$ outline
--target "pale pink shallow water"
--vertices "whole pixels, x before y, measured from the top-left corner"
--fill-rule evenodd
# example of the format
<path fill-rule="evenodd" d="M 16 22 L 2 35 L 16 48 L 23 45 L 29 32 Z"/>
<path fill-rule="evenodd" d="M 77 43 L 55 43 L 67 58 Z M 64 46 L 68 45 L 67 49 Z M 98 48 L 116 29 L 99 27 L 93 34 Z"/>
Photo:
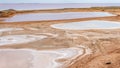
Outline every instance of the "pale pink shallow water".
<path fill-rule="evenodd" d="M 115 15 L 105 12 L 65 12 L 61 13 L 37 13 L 23 14 L 19 14 L 5 20 L 5 22 L 14 22 L 27 21 L 37 21 L 50 20 L 58 20 L 71 19 L 84 18 L 97 17 L 113 16 L 115 16 Z"/>
<path fill-rule="evenodd" d="M 50 3 L 52 4 L 48 3 L 50 4 L 46 3 L 42 4 L 43 3 L 25 3 L 21 4 L 23 3 L 19 4 L 2 4 L 1 2 L 0 6 L 0 10 L 10 9 L 21 10 L 29 10 L 42 9 L 56 9 L 69 8 L 85 8 L 94 7 L 101 6 L 99 7 L 104 6 L 120 6 L 120 4 L 118 3 L 62 3 L 64 4 L 60 3 Z"/>
<path fill-rule="evenodd" d="M 83 53 L 83 49 L 81 48 L 77 48 L 73 47 L 71 48 L 66 48 L 54 50 L 43 50 L 39 51 L 28 49 L 0 49 L 0 68 L 57 68 L 62 66 L 63 64 L 63 62 L 60 62 L 62 63 L 55 61 L 61 59 L 65 59 L 69 58 L 70 59 L 74 58 L 79 55 L 82 55 Z M 89 49 L 85 50 L 87 51 L 87 54 L 91 54 L 91 50 Z"/>

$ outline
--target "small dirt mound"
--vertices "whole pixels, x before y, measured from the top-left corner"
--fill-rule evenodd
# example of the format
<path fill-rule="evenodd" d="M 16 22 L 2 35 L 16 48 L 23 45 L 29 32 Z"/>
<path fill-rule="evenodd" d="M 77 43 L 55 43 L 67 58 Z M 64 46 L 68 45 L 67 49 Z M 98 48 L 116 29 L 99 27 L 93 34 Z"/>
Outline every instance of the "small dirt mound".
<path fill-rule="evenodd" d="M 0 17 L 9 17 L 14 15 L 15 13 L 16 15 L 16 10 L 12 9 L 10 9 L 6 10 L 0 11 Z"/>

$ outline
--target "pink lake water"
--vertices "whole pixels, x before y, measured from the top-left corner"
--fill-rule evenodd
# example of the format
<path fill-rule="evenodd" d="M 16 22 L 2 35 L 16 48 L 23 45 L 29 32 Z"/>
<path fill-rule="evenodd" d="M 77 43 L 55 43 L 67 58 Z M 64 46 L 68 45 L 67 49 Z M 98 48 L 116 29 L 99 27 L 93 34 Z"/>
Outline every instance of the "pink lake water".
<path fill-rule="evenodd" d="M 104 6 L 120 6 L 120 4 L 118 3 L 50 3 L 52 4 L 44 3 L 45 4 L 39 3 L 26 3 L 12 4 L 2 4 L 1 2 L 0 6 L 0 10 L 10 9 L 23 10 L 29 10 L 42 9 L 56 9 L 69 8 L 84 8 L 95 7 L 99 6 L 97 7 L 101 6 L 99 7 Z"/>
<path fill-rule="evenodd" d="M 52 20 L 59 20 L 72 19 L 83 18 L 98 17 L 112 16 L 116 16 L 107 12 L 64 12 L 62 13 L 35 13 L 23 14 L 19 14 L 5 20 L 5 22 L 14 22 L 29 21 L 37 21 Z"/>

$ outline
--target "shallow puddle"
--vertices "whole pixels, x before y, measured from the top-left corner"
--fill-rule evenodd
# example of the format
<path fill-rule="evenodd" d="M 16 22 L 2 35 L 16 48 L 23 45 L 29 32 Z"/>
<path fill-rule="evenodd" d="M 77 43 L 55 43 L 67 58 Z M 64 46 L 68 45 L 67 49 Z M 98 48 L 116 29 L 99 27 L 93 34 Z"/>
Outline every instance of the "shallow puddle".
<path fill-rule="evenodd" d="M 115 16 L 115 15 L 105 12 L 66 12 L 62 13 L 35 13 L 23 14 L 19 14 L 5 20 L 5 22 L 14 22 L 27 21 L 37 21 L 50 20 L 59 20 L 70 19 L 83 18 L 97 17 L 113 16 Z"/>
<path fill-rule="evenodd" d="M 51 27 L 58 29 L 62 29 L 73 30 L 83 30 L 96 29 L 111 29 L 120 28 L 120 22 L 104 21 L 94 20 L 90 21 L 87 21 L 75 22 L 66 23 L 56 24 L 51 25 Z"/>

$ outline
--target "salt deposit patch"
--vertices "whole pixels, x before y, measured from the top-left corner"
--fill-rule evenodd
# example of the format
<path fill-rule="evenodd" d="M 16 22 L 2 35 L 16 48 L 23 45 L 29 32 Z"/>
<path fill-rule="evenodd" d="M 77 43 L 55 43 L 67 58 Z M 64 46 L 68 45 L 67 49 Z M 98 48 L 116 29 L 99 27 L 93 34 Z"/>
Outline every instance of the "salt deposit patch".
<path fill-rule="evenodd" d="M 22 28 L 0 28 L 0 32 L 4 32 L 11 31 L 23 30 L 25 29 Z"/>
<path fill-rule="evenodd" d="M 59 20 L 70 19 L 83 18 L 97 17 L 111 16 L 116 16 L 107 12 L 65 12 L 63 13 L 36 13 L 22 14 L 18 14 L 12 17 L 5 20 L 5 22 L 13 22 L 26 21 L 37 21 L 50 20 Z"/>
<path fill-rule="evenodd" d="M 4 36 L 0 37 L 0 46 L 10 44 L 15 44 L 26 43 L 39 40 L 46 38 L 46 36 L 40 35 L 39 36 L 35 35 L 7 35 L 9 36 Z"/>
<path fill-rule="evenodd" d="M 55 24 L 51 25 L 51 27 L 58 29 L 62 29 L 75 30 L 83 30 L 96 29 L 111 29 L 120 28 L 120 22 L 104 21 L 94 20 L 90 21 L 86 21 L 76 22 L 67 23 Z"/>
<path fill-rule="evenodd" d="M 57 60 L 64 58 L 66 58 L 67 60 L 67 58 L 71 59 L 79 55 L 82 55 L 83 54 L 83 50 L 82 48 L 70 47 L 72 48 L 68 48 L 53 50 L 43 50 L 39 51 L 28 49 L 0 49 L 0 58 L 1 56 L 0 61 L 0 68 L 57 68 L 62 66 L 63 64 L 56 61 Z"/>
<path fill-rule="evenodd" d="M 32 60 L 33 66 L 33 68 L 41 68 L 39 67 L 44 68 L 57 68 L 63 65 L 63 64 L 56 61 L 56 60 L 63 59 L 71 59 L 77 56 L 78 55 L 84 54 L 83 53 L 83 49 L 81 48 L 63 48 L 65 49 L 51 50 L 46 51 L 48 50 L 44 51 L 46 50 L 40 51 L 39 50 L 39 54 L 37 54 L 33 53 L 33 56 L 34 54 L 36 58 L 34 58 L 33 62 Z"/>

